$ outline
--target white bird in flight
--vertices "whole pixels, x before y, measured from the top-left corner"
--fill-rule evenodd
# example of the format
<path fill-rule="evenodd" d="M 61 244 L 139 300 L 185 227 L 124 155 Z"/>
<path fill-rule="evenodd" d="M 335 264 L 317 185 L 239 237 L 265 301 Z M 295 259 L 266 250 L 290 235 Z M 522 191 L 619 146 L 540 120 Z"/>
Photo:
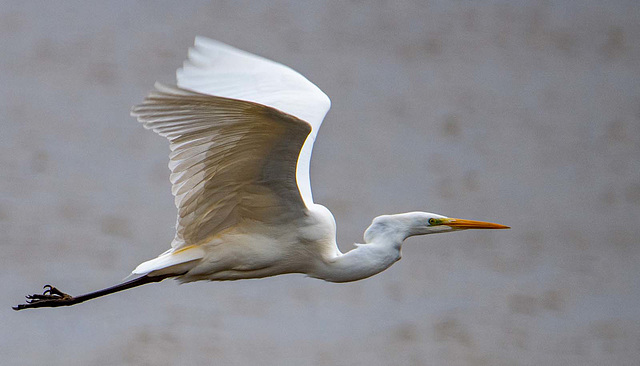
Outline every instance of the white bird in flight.
<path fill-rule="evenodd" d="M 148 283 L 174 278 L 184 283 L 201 280 L 221 281 L 266 277 L 289 273 L 298 273 L 332 282 L 348 282 L 366 278 L 385 270 L 400 259 L 403 241 L 411 236 L 471 229 L 507 229 L 505 225 L 452 218 L 428 212 L 413 212 L 376 217 L 364 233 L 364 243 L 343 254 L 336 244 L 336 223 L 328 208 L 313 202 L 309 176 L 309 167 L 313 144 L 323 119 L 330 107 L 330 100 L 318 87 L 291 68 L 204 37 L 197 37 L 182 68 L 177 70 L 177 87 L 158 84 L 142 104 L 133 107 L 132 113 L 142 124 L 170 141 L 170 179 L 178 213 L 175 236 L 169 249 L 156 258 L 146 261 L 133 270 L 134 279 L 105 289 L 78 296 L 68 295 L 49 285 L 45 286 L 44 294 L 27 295 L 27 303 L 16 306 L 15 310 L 30 308 L 67 306 Z"/>

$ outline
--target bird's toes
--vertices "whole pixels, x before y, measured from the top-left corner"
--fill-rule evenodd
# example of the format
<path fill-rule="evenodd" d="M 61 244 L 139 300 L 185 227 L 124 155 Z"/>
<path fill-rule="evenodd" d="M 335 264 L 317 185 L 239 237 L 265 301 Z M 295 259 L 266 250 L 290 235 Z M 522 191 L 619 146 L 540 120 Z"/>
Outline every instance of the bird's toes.
<path fill-rule="evenodd" d="M 43 295 L 49 295 L 51 293 L 51 289 L 55 288 L 54 287 L 50 285 L 45 285 L 43 286 L 44 292 L 43 290 Z"/>
<path fill-rule="evenodd" d="M 44 289 L 43 295 L 45 295 L 56 298 L 61 298 L 68 297 L 69 295 L 62 292 L 55 287 L 51 285 L 46 285 L 43 287 Z"/>
<path fill-rule="evenodd" d="M 47 294 L 33 294 L 31 295 L 27 295 L 25 296 L 29 303 L 30 302 L 42 300 L 47 300 L 52 299 L 57 297 Z"/>
<path fill-rule="evenodd" d="M 20 310 L 28 308 L 47 307 L 63 306 L 74 301 L 74 297 L 62 292 L 53 286 L 45 284 L 43 294 L 38 294 L 26 295 L 26 303 L 13 307 L 14 310 Z"/>

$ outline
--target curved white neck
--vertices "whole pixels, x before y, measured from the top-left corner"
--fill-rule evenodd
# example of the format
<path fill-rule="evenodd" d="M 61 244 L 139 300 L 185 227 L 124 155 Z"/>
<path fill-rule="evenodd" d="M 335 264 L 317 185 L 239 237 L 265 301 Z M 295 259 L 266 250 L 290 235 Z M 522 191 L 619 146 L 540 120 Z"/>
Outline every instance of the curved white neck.
<path fill-rule="evenodd" d="M 326 258 L 316 269 L 315 273 L 309 275 L 331 282 L 347 282 L 359 280 L 372 276 L 385 270 L 401 258 L 401 245 L 406 236 L 398 235 L 385 235 L 365 244 L 356 244 L 355 248 L 343 254 L 338 252 L 334 258 Z"/>
<path fill-rule="evenodd" d="M 356 248 L 343 254 L 336 250 L 335 254 L 328 258 L 323 258 L 309 275 L 318 278 L 333 282 L 349 282 L 369 277 L 385 270 L 401 258 L 401 247 L 404 240 L 410 236 L 429 233 L 425 224 L 427 220 L 423 217 L 416 217 L 415 213 L 393 215 L 385 215 L 375 218 L 364 234 L 365 244 L 355 244 Z"/>

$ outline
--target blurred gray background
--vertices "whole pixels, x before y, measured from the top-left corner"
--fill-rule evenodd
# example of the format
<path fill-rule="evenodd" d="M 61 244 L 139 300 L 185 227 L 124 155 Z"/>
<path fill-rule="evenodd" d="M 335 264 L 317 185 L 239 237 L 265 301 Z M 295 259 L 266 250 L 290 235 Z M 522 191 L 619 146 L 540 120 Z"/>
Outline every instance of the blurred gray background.
<path fill-rule="evenodd" d="M 640 352 L 640 6 L 637 1 L 290 1 L 183 1 L 35 2 L 3 1 L 0 7 L 0 202 L 1 260 L 0 353 L 2 365 L 252 365 L 638 365 Z M 337 218 L 340 247 L 348 251 L 378 214 L 420 210 L 511 225 L 512 231 L 481 231 L 411 238 L 404 246 L 404 259 L 379 276 L 351 284 L 333 284 L 294 275 L 251 281 L 178 285 L 170 280 L 69 308 L 14 312 L 9 308 L 49 282 L 74 295 L 117 283 L 139 263 L 167 249 L 172 238 L 175 213 L 168 178 L 168 143 L 128 117 L 131 105 L 141 102 L 156 80 L 170 84 L 196 34 L 211 37 L 291 66 L 322 88 L 334 101 L 315 146 L 311 172 L 315 200 L 329 207 Z"/>

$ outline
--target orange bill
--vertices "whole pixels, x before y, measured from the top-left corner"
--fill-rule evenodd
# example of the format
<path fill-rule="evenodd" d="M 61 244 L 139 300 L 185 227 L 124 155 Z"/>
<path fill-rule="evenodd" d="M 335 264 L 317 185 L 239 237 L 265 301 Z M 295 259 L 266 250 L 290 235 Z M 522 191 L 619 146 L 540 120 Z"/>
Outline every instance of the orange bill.
<path fill-rule="evenodd" d="M 494 223 L 463 219 L 453 218 L 443 219 L 442 225 L 450 226 L 455 228 L 466 229 L 510 229 L 510 227 L 503 225 Z"/>

